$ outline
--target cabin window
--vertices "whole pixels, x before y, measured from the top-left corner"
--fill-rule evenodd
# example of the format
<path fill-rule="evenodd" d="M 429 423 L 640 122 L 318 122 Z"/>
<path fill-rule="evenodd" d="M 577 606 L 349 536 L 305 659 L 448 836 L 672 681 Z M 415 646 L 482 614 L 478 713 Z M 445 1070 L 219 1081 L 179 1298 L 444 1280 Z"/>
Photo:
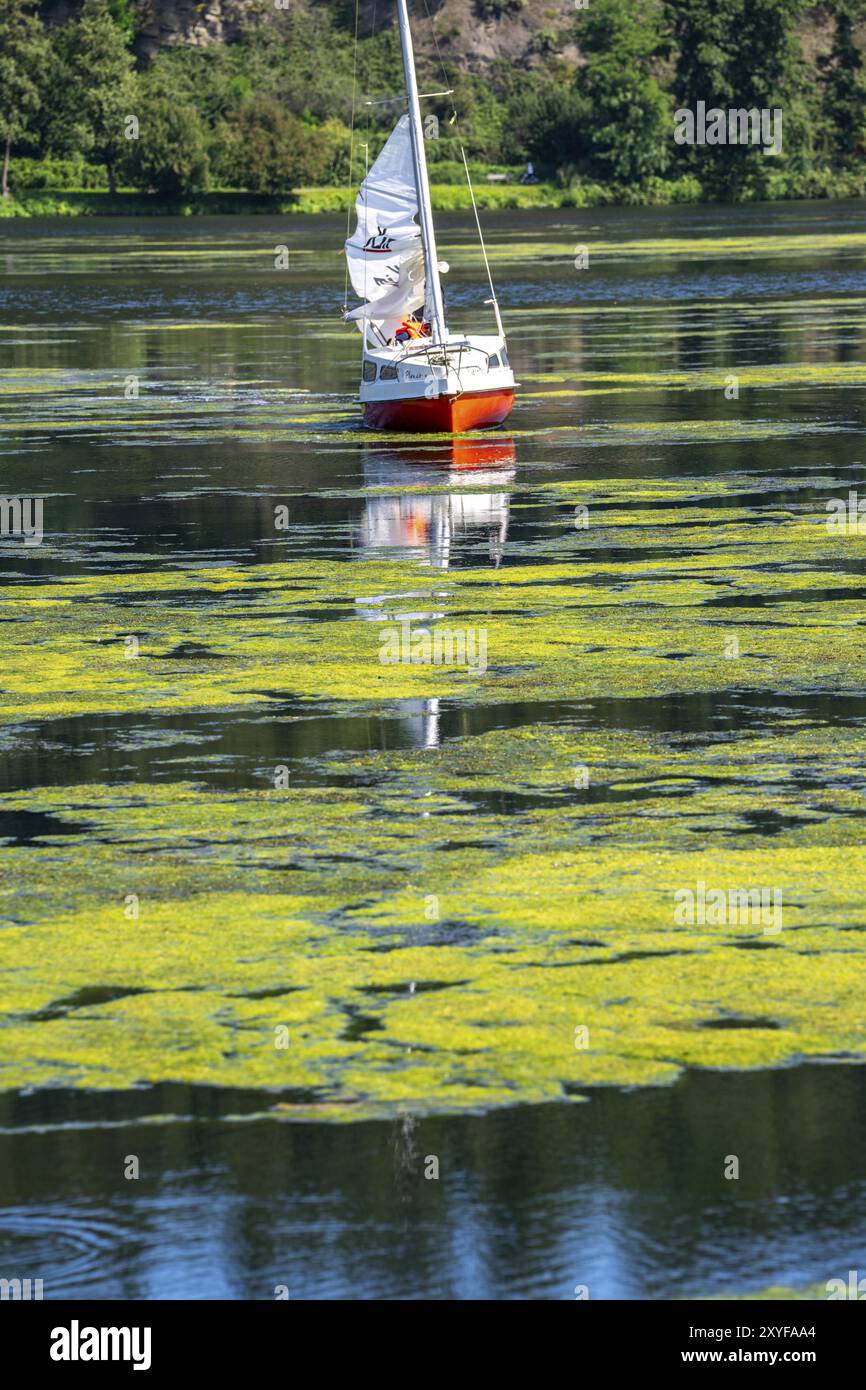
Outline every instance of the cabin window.
<path fill-rule="evenodd" d="M 376 364 L 371 361 L 365 360 L 363 364 L 362 378 L 366 382 L 375 381 L 377 372 Z"/>
<path fill-rule="evenodd" d="M 500 360 L 498 355 L 494 354 L 489 357 L 488 364 L 488 369 L 498 368 L 500 365 Z"/>
<path fill-rule="evenodd" d="M 380 371 L 380 380 L 396 380 L 398 375 L 396 366 L 383 366 Z"/>
<path fill-rule="evenodd" d="M 503 347 L 501 351 L 501 361 L 503 366 L 507 368 L 509 365 L 509 363 L 506 349 Z"/>

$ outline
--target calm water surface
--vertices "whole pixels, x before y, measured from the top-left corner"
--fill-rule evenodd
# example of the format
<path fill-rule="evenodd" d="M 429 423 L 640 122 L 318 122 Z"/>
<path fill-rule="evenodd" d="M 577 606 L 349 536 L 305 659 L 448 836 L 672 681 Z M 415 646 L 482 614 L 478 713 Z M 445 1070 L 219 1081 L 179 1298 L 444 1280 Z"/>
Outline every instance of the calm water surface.
<path fill-rule="evenodd" d="M 508 430 L 482 445 L 369 438 L 357 422 L 358 339 L 343 326 L 339 219 L 237 219 L 0 223 L 0 353 L 2 493 L 45 496 L 46 546 L 3 553 L 4 583 L 121 570 L 320 557 L 351 565 L 370 556 L 412 556 L 445 569 L 553 560 L 548 537 L 570 527 L 547 485 L 572 478 L 740 478 L 738 494 L 780 509 L 820 505 L 828 486 L 854 486 L 861 473 L 863 389 L 839 371 L 816 386 L 778 368 L 856 366 L 866 359 L 866 262 L 858 204 L 735 209 L 627 210 L 488 216 L 493 265 L 522 393 Z M 1 1272 L 45 1277 L 46 1296 L 268 1298 L 281 1283 L 296 1297 L 570 1297 L 580 1283 L 595 1297 L 673 1298 L 811 1285 L 866 1263 L 866 1072 L 830 1063 L 754 1073 L 690 1072 L 672 1088 L 587 1092 L 583 1103 L 351 1124 L 275 1122 L 257 1093 L 161 1086 L 125 1094 L 43 1092 L 0 1097 Z M 89 716 L 18 724 L 4 743 L 0 791 L 69 784 L 185 780 L 221 788 L 256 786 L 275 760 L 288 762 L 298 785 L 338 782 L 345 750 L 428 747 L 498 728 L 568 720 L 584 727 L 665 730 L 708 742 L 732 729 L 791 721 L 863 726 L 866 698 L 782 693 L 767 691 L 613 700 L 472 705 L 458 701 L 402 701 L 383 709 L 279 695 L 264 709 Z M 468 328 L 485 293 L 465 218 L 442 218 L 451 325 Z M 46 826 L 13 814 L 0 821 L 0 844 L 37 843 Z M 616 546 L 574 530 L 570 553 L 615 563 Z M 761 368 L 777 370 L 732 401 L 723 394 L 727 374 Z M 142 1161 L 139 1182 L 109 1181 L 132 1152 Z M 439 1156 L 440 1182 L 419 1179 L 419 1158 Z M 504 795 L 485 809 L 519 815 L 521 799 Z M 740 1182 L 721 1177 L 728 1153 L 741 1157 Z M 690 389 L 671 390 L 664 374 L 695 373 Z M 573 269 L 574 248 L 591 246 L 589 270 Z M 275 247 L 289 246 L 290 270 L 274 270 Z M 289 529 L 274 530 L 274 506 L 288 507 Z M 679 554 L 672 517 L 669 557 Z"/>

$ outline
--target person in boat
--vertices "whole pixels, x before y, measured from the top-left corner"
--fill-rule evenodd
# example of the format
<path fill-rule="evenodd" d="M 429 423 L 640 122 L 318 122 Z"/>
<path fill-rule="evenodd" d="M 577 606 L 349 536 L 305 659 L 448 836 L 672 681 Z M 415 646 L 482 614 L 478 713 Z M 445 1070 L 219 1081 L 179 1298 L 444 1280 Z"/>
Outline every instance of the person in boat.
<path fill-rule="evenodd" d="M 423 317 L 416 312 L 411 312 L 402 322 L 396 332 L 393 340 L 395 344 L 404 344 L 414 340 L 430 336 L 432 331 L 429 323 L 423 321 Z"/>

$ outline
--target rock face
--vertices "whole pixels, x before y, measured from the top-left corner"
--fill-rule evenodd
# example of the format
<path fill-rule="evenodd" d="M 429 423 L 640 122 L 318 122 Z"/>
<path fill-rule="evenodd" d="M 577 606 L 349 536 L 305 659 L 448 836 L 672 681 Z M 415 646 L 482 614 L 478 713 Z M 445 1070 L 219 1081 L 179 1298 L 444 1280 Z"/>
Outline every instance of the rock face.
<path fill-rule="evenodd" d="M 130 0 L 130 7 L 137 15 L 137 29 L 133 48 L 140 57 L 151 58 L 162 48 L 178 43 L 199 46 L 232 41 L 239 37 L 245 16 L 256 10 L 267 12 L 276 6 L 266 0 Z M 43 18 L 48 25 L 63 24 L 80 9 L 82 0 L 43 0 L 40 7 Z M 287 0 L 286 9 L 295 6 L 299 0 Z"/>
<path fill-rule="evenodd" d="M 213 43 L 229 43 L 239 37 L 245 15 L 256 6 L 256 0 L 204 0 L 204 4 L 194 0 L 132 0 L 141 17 L 134 47 L 139 56 L 150 58 L 162 48 L 172 44 L 181 43 L 196 46 L 206 46 Z"/>
<path fill-rule="evenodd" d="M 533 65 L 540 51 L 540 35 L 558 35 L 557 53 L 570 66 L 577 57 L 568 33 L 576 13 L 573 0 L 474 0 L 430 0 L 427 5 L 434 18 L 436 36 L 446 64 L 455 68 L 481 69 L 500 58 L 520 66 Z M 233 42 L 254 14 L 273 14 L 275 19 L 292 10 L 336 9 L 331 0 L 281 0 L 279 9 L 275 0 L 129 0 L 139 19 L 134 48 L 140 58 L 151 59 L 160 49 L 173 44 L 206 45 Z M 374 20 L 378 29 L 396 24 L 396 7 L 392 0 L 360 0 L 360 34 L 369 34 Z M 421 0 L 408 0 L 418 53 L 436 52 L 432 32 Z M 48 24 L 63 23 L 79 8 L 80 0 L 42 0 L 42 14 Z M 341 17 L 352 19 L 347 3 L 340 4 Z"/>

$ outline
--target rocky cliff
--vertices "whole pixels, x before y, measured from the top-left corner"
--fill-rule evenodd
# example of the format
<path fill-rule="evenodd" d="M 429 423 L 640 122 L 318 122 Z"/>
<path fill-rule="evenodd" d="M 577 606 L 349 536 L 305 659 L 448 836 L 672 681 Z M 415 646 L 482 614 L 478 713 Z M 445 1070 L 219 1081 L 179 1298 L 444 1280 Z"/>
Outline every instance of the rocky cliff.
<path fill-rule="evenodd" d="M 545 54 L 567 69 L 579 64 L 579 51 L 570 40 L 577 9 L 575 0 L 425 0 L 408 0 L 418 53 L 435 53 L 435 45 L 427 13 L 434 15 L 436 37 L 447 65 L 477 71 L 500 59 L 518 67 L 535 66 Z M 137 20 L 134 50 L 146 61 L 164 47 L 176 44 L 203 46 L 234 42 L 257 14 L 278 22 L 293 11 L 331 10 L 350 32 L 354 26 L 354 0 L 126 0 Z M 803 14 L 797 26 L 807 64 L 829 51 L 833 24 L 824 6 L 814 5 Z M 377 30 L 397 24 L 394 0 L 360 0 L 360 36 L 370 35 L 374 22 Z M 42 0 L 43 17 L 50 23 L 64 22 L 79 6 L 80 0 Z"/>
<path fill-rule="evenodd" d="M 533 65 L 540 52 L 539 35 L 556 35 L 570 27 L 576 13 L 574 0 L 428 0 L 429 11 L 434 15 L 436 35 L 449 62 L 475 70 L 501 58 L 518 65 Z M 284 14 L 300 9 L 312 11 L 320 7 L 337 11 L 349 28 L 354 26 L 353 0 L 283 0 L 278 10 L 275 0 L 128 0 L 137 18 L 135 50 L 145 60 L 169 44 L 209 45 L 235 41 L 256 13 L 272 16 L 277 23 Z M 393 0 L 361 0 L 360 33 L 369 35 L 374 19 L 377 29 L 397 23 Z M 409 0 L 410 14 L 415 22 L 416 45 L 422 53 L 434 46 L 423 0 Z M 46 0 L 41 9 L 48 23 L 62 22 L 79 7 L 71 0 Z M 561 39 L 556 47 L 563 62 L 573 64 L 577 59 L 576 50 Z"/>

